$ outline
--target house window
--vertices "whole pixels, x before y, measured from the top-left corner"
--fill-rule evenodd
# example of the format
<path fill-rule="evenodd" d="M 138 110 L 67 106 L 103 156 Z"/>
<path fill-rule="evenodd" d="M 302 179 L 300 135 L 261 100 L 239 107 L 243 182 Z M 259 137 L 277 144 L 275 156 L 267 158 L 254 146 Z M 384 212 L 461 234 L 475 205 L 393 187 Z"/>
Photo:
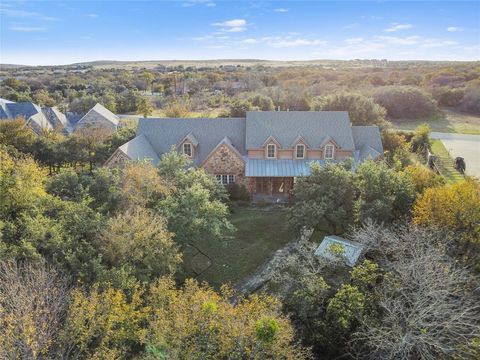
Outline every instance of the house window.
<path fill-rule="evenodd" d="M 267 158 L 275 158 L 276 156 L 276 145 L 274 144 L 268 144 L 267 147 Z"/>
<path fill-rule="evenodd" d="M 235 182 L 235 175 L 223 174 L 219 174 L 215 175 L 217 180 L 220 184 L 227 185 Z"/>
<path fill-rule="evenodd" d="M 325 147 L 325 151 L 324 158 L 327 159 L 333 159 L 334 157 L 334 146 L 332 145 L 326 145 Z"/>
<path fill-rule="evenodd" d="M 192 145 L 189 143 L 184 143 L 183 146 L 183 154 L 184 154 L 189 157 L 192 157 Z"/>
<path fill-rule="evenodd" d="M 302 160 L 305 156 L 305 145 L 301 144 L 297 144 L 296 147 L 296 158 L 302 158 Z"/>

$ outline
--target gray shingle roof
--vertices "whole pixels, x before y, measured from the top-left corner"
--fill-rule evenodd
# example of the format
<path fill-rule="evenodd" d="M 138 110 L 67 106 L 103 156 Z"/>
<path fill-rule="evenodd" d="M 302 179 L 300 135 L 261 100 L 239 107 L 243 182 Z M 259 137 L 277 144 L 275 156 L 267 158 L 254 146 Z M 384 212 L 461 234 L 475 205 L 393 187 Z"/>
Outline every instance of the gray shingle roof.
<path fill-rule="evenodd" d="M 68 127 L 69 125 L 67 118 L 62 112 L 60 112 L 58 108 L 54 107 L 45 107 L 43 108 L 42 109 L 43 113 L 47 119 L 54 128 L 59 128 Z"/>
<path fill-rule="evenodd" d="M 133 139 L 126 143 L 122 145 L 119 149 L 123 152 L 132 160 L 138 160 L 151 159 L 153 164 L 156 165 L 158 164 L 160 160 L 147 139 L 142 133 Z"/>
<path fill-rule="evenodd" d="M 33 129 L 37 132 L 41 131 L 43 129 L 52 129 L 53 127 L 43 113 L 41 107 L 31 102 L 23 102 L 15 103 L 6 103 L 5 105 L 8 110 L 11 119 L 15 118 L 19 116 L 24 117 Z"/>
<path fill-rule="evenodd" d="M 361 150 L 363 147 L 368 146 L 379 153 L 383 155 L 383 146 L 381 140 L 380 130 L 379 130 L 378 126 L 352 126 L 352 133 L 355 145 L 355 148 Z"/>
<path fill-rule="evenodd" d="M 172 118 L 140 118 L 137 130 L 137 135 L 144 134 L 159 158 L 163 154 L 169 152 L 172 146 L 178 146 L 181 140 L 185 138 L 187 135 L 192 134 L 198 142 L 195 152 L 193 163 L 196 166 L 200 165 L 217 145 L 227 136 L 234 147 L 238 150 L 241 155 L 246 154 L 245 147 L 245 118 L 188 118 L 184 119 Z"/>
<path fill-rule="evenodd" d="M 270 111 L 266 112 L 247 112 L 246 121 L 246 149 L 260 149 L 269 136 L 274 137 L 283 148 L 290 148 L 295 139 L 300 135 L 312 148 L 318 148 L 329 135 L 342 149 L 354 149 L 354 144 L 352 136 L 350 120 L 346 111 L 326 111 L 322 112 L 296 111 L 282 112 Z"/>
<path fill-rule="evenodd" d="M 97 124 L 106 122 L 111 124 L 111 126 L 117 128 L 119 121 L 119 117 L 107 109 L 103 106 L 101 104 L 97 103 L 94 107 L 87 112 L 77 123 L 77 126 L 81 126 L 85 124 Z"/>

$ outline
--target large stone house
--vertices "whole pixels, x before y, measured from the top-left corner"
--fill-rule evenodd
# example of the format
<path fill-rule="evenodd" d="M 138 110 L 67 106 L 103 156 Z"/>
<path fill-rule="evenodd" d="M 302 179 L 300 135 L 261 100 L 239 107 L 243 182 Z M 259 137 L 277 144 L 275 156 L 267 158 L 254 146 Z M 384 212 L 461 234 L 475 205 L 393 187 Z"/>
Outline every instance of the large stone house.
<path fill-rule="evenodd" d="M 97 103 L 92 109 L 85 114 L 76 114 L 70 113 L 64 114 L 56 107 L 42 107 L 32 102 L 14 102 L 0 98 L 0 120 L 8 120 L 20 117 L 25 118 L 27 125 L 31 127 L 33 131 L 38 134 L 46 130 L 56 130 L 61 131 L 67 135 L 78 129 L 86 127 L 100 127 L 112 132 L 118 127 L 119 119 L 118 117 L 100 104 Z"/>
<path fill-rule="evenodd" d="M 299 112 L 295 111 L 281 112 L 270 112 L 247 112 L 246 118 L 190 118 L 186 119 L 166 118 L 145 118 L 139 120 L 136 137 L 116 150 L 106 162 L 106 166 L 113 166 L 127 160 L 135 160 L 150 159 L 155 165 L 159 162 L 161 156 L 173 147 L 191 159 L 194 166 L 203 167 L 207 172 L 213 174 L 222 184 L 237 183 L 246 187 L 254 200 L 278 201 L 287 200 L 296 178 L 310 174 L 310 165 L 314 162 L 322 165 L 328 162 L 341 162 L 349 158 L 355 166 L 368 158 L 377 159 L 382 157 L 383 149 L 378 126 L 352 126 L 347 112 L 340 111 L 308 112 Z"/>

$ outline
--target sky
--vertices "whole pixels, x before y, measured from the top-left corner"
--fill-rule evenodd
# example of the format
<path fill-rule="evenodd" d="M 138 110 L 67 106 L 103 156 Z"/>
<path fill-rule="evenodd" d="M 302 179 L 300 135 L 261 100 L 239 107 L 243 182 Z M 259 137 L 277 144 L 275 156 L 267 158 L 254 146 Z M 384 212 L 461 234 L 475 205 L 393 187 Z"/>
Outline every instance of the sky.
<path fill-rule="evenodd" d="M 175 1 L 130 1 L 124 0 L 82 1 L 48 1 L 0 0 L 0 64 L 55 65 L 100 60 L 175 60 L 239 59 L 292 60 L 335 59 L 442 60 L 480 60 L 480 1 L 276 1 L 179 0 Z"/>

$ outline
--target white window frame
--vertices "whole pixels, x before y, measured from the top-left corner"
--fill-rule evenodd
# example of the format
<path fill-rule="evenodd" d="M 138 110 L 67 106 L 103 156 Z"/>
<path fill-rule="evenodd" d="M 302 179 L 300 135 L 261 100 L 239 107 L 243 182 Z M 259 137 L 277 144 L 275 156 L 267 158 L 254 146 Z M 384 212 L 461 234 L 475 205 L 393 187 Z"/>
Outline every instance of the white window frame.
<path fill-rule="evenodd" d="M 230 184 L 235 183 L 236 177 L 235 179 L 235 175 L 231 174 L 216 174 L 215 176 L 218 183 L 221 184 L 226 185 Z"/>
<path fill-rule="evenodd" d="M 326 144 L 328 145 L 325 145 L 324 154 L 324 159 L 334 159 L 335 149 L 334 145 L 330 144 Z M 328 151 L 327 150 L 327 149 L 331 149 L 331 156 L 327 156 Z"/>
<path fill-rule="evenodd" d="M 185 142 L 184 144 L 183 142 L 182 148 L 183 154 L 190 158 L 193 157 L 193 147 L 191 143 Z M 189 154 L 185 151 L 186 145 L 188 145 L 190 149 L 190 154 Z"/>
<path fill-rule="evenodd" d="M 306 148 L 304 144 L 297 144 L 295 148 L 295 157 L 298 159 L 304 159 L 305 157 L 305 152 Z M 300 146 L 303 150 L 302 151 L 302 157 L 298 156 L 298 150 Z"/>
<path fill-rule="evenodd" d="M 269 160 L 270 159 L 276 158 L 276 144 L 267 144 L 266 152 L 266 156 Z M 270 147 L 273 147 L 273 156 L 269 156 L 269 151 Z"/>

